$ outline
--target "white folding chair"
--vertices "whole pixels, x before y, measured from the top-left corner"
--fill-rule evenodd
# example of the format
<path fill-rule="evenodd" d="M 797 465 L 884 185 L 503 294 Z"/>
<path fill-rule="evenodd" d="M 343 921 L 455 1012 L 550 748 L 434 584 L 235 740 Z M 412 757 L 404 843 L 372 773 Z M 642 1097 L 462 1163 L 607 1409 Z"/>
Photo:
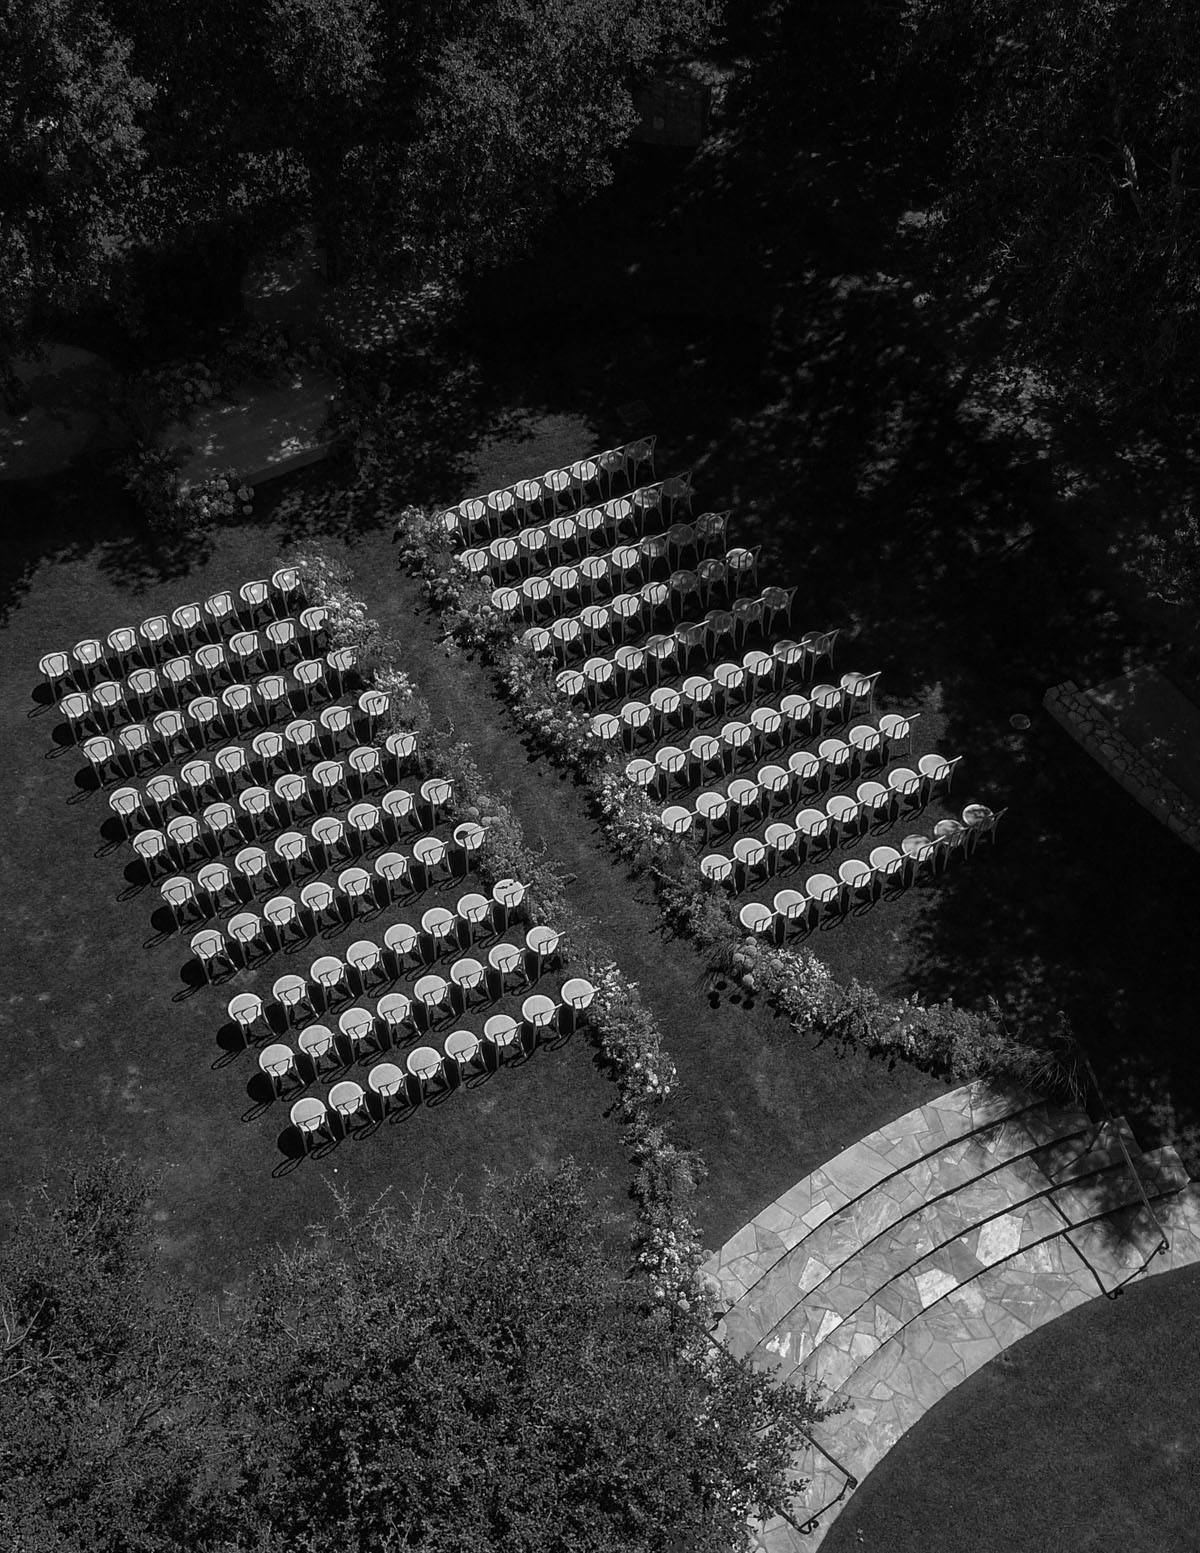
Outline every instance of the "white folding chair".
<path fill-rule="evenodd" d="M 374 869 L 377 877 L 383 881 L 389 895 L 394 895 L 409 876 L 409 860 L 404 854 L 394 851 L 386 851 L 375 860 Z"/>
<path fill-rule="evenodd" d="M 256 994 L 249 992 L 237 993 L 229 1002 L 227 1008 L 230 1019 L 237 1024 L 244 1038 L 248 1040 L 255 1026 L 263 1017 L 263 1008 L 261 1000 Z"/>
<path fill-rule="evenodd" d="M 697 817 L 694 811 L 680 805 L 671 805 L 662 811 L 659 819 L 669 834 L 681 839 L 690 839 L 693 833 Z"/>
<path fill-rule="evenodd" d="M 110 768 L 115 768 L 117 757 L 117 748 L 111 739 L 104 735 L 97 735 L 86 740 L 83 745 L 83 752 L 100 786 L 104 785 L 110 772 Z"/>
<path fill-rule="evenodd" d="M 906 767 L 896 767 L 887 773 L 887 783 L 897 797 L 916 807 L 920 807 L 923 801 L 925 782 L 921 774 Z"/>
<path fill-rule="evenodd" d="M 728 885 L 732 884 L 734 865 L 733 860 L 725 854 L 717 852 L 704 855 L 700 860 L 700 868 L 703 875 L 708 881 L 715 884 Z"/>
<path fill-rule="evenodd" d="M 847 703 L 851 713 L 861 713 L 864 707 L 869 716 L 873 709 L 874 686 L 882 671 L 877 671 L 871 674 L 863 674 L 857 671 L 848 671 L 841 676 L 840 685 L 845 694 Z"/>
<path fill-rule="evenodd" d="M 784 931 L 797 925 L 807 926 L 810 913 L 813 909 L 813 903 L 803 892 L 789 887 L 776 893 L 773 899 L 773 907 L 776 917 L 777 930 L 781 927 Z"/>
<path fill-rule="evenodd" d="M 963 759 L 959 755 L 948 760 L 935 753 L 922 754 L 918 761 L 918 770 L 925 779 L 930 793 L 938 791 L 949 794 L 955 766 Z"/>
<path fill-rule="evenodd" d="M 890 846 L 882 845 L 871 849 L 868 860 L 879 889 L 902 888 L 906 880 L 909 865 L 905 854 Z"/>
<path fill-rule="evenodd" d="M 337 905 L 338 898 L 334 889 L 329 883 L 323 880 L 313 880 L 304 885 L 299 892 L 300 907 L 308 917 L 314 930 L 320 928 L 323 917 L 336 921 L 338 916 Z"/>
<path fill-rule="evenodd" d="M 109 807 L 121 824 L 125 835 L 130 838 L 134 832 L 136 820 L 145 818 L 143 796 L 137 788 L 128 786 L 116 788 L 108 796 Z"/>
<path fill-rule="evenodd" d="M 487 955 L 488 966 L 498 980 L 498 993 L 502 996 L 506 990 L 509 977 L 519 974 L 523 981 L 528 983 L 530 979 L 526 969 L 524 951 L 521 946 L 503 941 L 491 946 Z"/>
<path fill-rule="evenodd" d="M 220 931 L 213 929 L 203 929 L 191 938 L 191 950 L 201 964 L 206 980 L 214 981 L 221 960 L 228 962 L 224 935 Z"/>
<path fill-rule="evenodd" d="M 297 1048 L 307 1058 L 314 1078 L 319 1077 L 322 1059 L 332 1051 L 334 1046 L 332 1032 L 327 1026 L 318 1023 L 306 1026 L 297 1036 Z"/>
<path fill-rule="evenodd" d="M 695 799 L 695 812 L 703 827 L 703 844 L 710 844 L 715 830 L 728 816 L 731 802 L 722 792 L 705 790 L 698 794 Z"/>
<path fill-rule="evenodd" d="M 286 1022 L 290 1024 L 294 1023 L 299 1009 L 306 1006 L 311 1010 L 312 1004 L 309 993 L 309 986 L 305 977 L 289 973 L 276 979 L 272 987 L 272 1000 L 283 1009 Z"/>
<path fill-rule="evenodd" d="M 844 913 L 847 897 L 847 886 L 839 879 L 827 874 L 819 873 L 810 876 L 806 882 L 805 893 L 816 905 L 819 920 L 827 921 L 833 918 L 840 918 Z"/>
<path fill-rule="evenodd" d="M 339 1116 L 339 1123 L 343 1136 L 349 1135 L 354 1118 L 363 1112 L 365 1105 L 365 1092 L 358 1083 L 352 1080 L 339 1080 L 329 1090 L 329 1101 L 331 1109 Z"/>
<path fill-rule="evenodd" d="M 811 857 L 816 850 L 828 850 L 832 843 L 832 822 L 828 814 L 814 808 L 802 808 L 795 817 L 795 824 L 799 839 L 803 841 L 805 850 L 805 857 Z"/>
<path fill-rule="evenodd" d="M 838 868 L 838 878 L 847 891 L 847 907 L 852 910 L 855 903 L 865 906 L 870 905 L 874 898 L 874 872 L 870 865 L 858 859 L 851 858 L 843 861 Z"/>
<path fill-rule="evenodd" d="M 792 824 L 775 820 L 766 826 L 763 839 L 767 849 L 772 873 L 776 873 L 787 860 L 795 861 L 798 837 L 798 832 Z"/>
<path fill-rule="evenodd" d="M 889 712 L 878 719 L 879 731 L 888 746 L 893 746 L 901 741 L 905 742 L 907 752 L 911 754 L 912 742 L 912 724 L 921 714 L 915 713 L 905 716 Z"/>
<path fill-rule="evenodd" d="M 256 944 L 265 944 L 261 919 L 252 912 L 239 912 L 230 918 L 230 938 L 241 950 L 243 964 L 247 967 Z"/>
<path fill-rule="evenodd" d="M 170 864 L 166 837 L 159 829 L 149 828 L 137 832 L 131 839 L 133 850 L 142 864 L 149 879 L 153 879 L 156 874 L 164 871 Z"/>
<path fill-rule="evenodd" d="M 442 976 L 430 973 L 420 977 L 416 982 L 413 990 L 416 1003 L 421 1009 L 425 1028 L 431 1028 L 437 1021 L 438 1015 L 444 1011 L 450 995 L 450 985 Z"/>
<path fill-rule="evenodd" d="M 188 906 L 195 904 L 195 891 L 191 880 L 184 876 L 177 876 L 164 880 L 160 885 L 160 896 L 171 911 L 176 929 L 182 928 L 185 912 Z"/>
<path fill-rule="evenodd" d="M 654 753 L 653 762 L 658 778 L 657 787 L 664 793 L 677 781 L 686 780 L 686 771 L 689 754 L 675 745 L 667 744 L 662 746 Z"/>
<path fill-rule="evenodd" d="M 213 861 L 203 865 L 198 871 L 196 880 L 197 892 L 209 914 L 215 914 L 220 908 L 223 898 L 232 890 L 232 876 L 227 865 L 219 861 Z"/>
<path fill-rule="evenodd" d="M 773 933 L 775 925 L 775 913 L 772 908 L 758 902 L 749 902 L 741 907 L 739 914 L 739 922 L 743 929 L 755 937 L 768 937 Z"/>

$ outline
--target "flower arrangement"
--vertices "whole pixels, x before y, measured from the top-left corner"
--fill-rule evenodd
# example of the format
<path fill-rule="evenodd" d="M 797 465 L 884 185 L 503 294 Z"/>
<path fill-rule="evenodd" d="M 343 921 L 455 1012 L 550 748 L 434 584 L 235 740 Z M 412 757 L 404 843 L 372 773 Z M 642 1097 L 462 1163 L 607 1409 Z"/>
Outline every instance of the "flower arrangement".
<path fill-rule="evenodd" d="M 125 487 L 134 496 L 142 510 L 151 532 L 161 536 L 200 534 L 216 521 L 252 512 L 253 493 L 250 487 L 241 482 L 235 470 L 228 470 L 184 489 L 180 480 L 182 450 L 142 447 L 126 457 L 121 466 Z"/>
<path fill-rule="evenodd" d="M 589 974 L 596 991 L 592 1009 L 603 1053 L 615 1071 L 624 1114 L 627 1120 L 635 1119 L 640 1102 L 667 1098 L 677 1081 L 677 1070 L 663 1047 L 661 1033 L 637 994 L 637 985 L 627 980 L 613 961 L 590 967 Z"/>
<path fill-rule="evenodd" d="M 368 614 L 365 601 L 355 595 L 351 587 L 353 573 L 347 564 L 334 558 L 320 546 L 311 543 L 299 546 L 288 559 L 299 573 L 304 594 L 325 609 L 327 634 L 333 647 L 354 647 L 359 658 L 359 673 L 363 679 L 372 679 L 382 670 L 384 636 L 378 621 Z"/>
<path fill-rule="evenodd" d="M 227 519 L 239 514 L 250 515 L 253 510 L 253 489 L 240 480 L 235 470 L 231 469 L 180 492 L 179 503 L 192 514 L 195 527 L 204 528 L 219 519 Z"/>

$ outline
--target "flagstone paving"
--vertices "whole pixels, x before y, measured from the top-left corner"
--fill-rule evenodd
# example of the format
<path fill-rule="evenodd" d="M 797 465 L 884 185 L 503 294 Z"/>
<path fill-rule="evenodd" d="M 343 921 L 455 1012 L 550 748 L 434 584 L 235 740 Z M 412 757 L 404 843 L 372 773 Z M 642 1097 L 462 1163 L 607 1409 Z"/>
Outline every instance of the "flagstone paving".
<path fill-rule="evenodd" d="M 753 1527 L 762 1553 L 792 1553 L 818 1547 L 848 1493 L 847 1473 L 858 1482 L 927 1409 L 1006 1346 L 1084 1301 L 1114 1289 L 1131 1275 L 1148 1275 L 1200 1260 L 1200 1195 L 1172 1148 L 1142 1154 L 1123 1120 L 1097 1128 L 1080 1109 L 1042 1104 L 1029 1094 L 996 1094 L 974 1083 L 887 1125 L 785 1193 L 716 1253 L 706 1268 L 726 1307 L 715 1333 L 736 1353 L 773 1373 L 780 1383 L 813 1384 L 840 1410 L 824 1421 L 791 1466 L 799 1492 L 791 1514 Z M 1159 1223 L 1170 1244 L 1159 1253 Z"/>
<path fill-rule="evenodd" d="M 777 1357 L 783 1379 L 791 1369 L 803 1364 L 807 1377 L 837 1387 L 818 1365 L 805 1362 L 842 1322 L 866 1307 L 869 1312 L 873 1296 L 881 1310 L 893 1311 L 891 1326 L 899 1325 L 897 1303 L 914 1288 L 922 1308 L 993 1263 L 1016 1253 L 1039 1231 L 1057 1234 L 1066 1222 L 1077 1221 L 1112 1206 L 1113 1181 L 1105 1167 L 1117 1167 L 1116 1187 L 1120 1189 L 1125 1168 L 1120 1146 L 1106 1131 L 1097 1142 L 1072 1137 L 1034 1156 L 1027 1156 L 966 1185 L 952 1198 L 933 1201 L 908 1215 L 889 1232 L 846 1261 L 783 1318 L 758 1344 L 756 1358 Z M 1097 1174 L 1092 1207 L 1073 1218 L 1056 1210 L 1055 1183 L 1085 1174 Z"/>
<path fill-rule="evenodd" d="M 729 1350 L 742 1357 L 760 1344 L 802 1297 L 844 1281 L 860 1286 L 854 1278 L 833 1279 L 834 1273 L 845 1274 L 847 1264 L 887 1254 L 887 1244 L 878 1245 L 879 1238 L 911 1214 L 923 1209 L 925 1223 L 937 1223 L 946 1240 L 987 1215 L 982 1199 L 989 1189 L 997 1195 L 997 1211 L 1010 1203 L 1006 1182 L 994 1182 L 994 1173 L 1010 1161 L 1044 1152 L 1045 1163 L 1037 1169 L 1037 1190 L 1050 1185 L 1045 1173 L 1060 1161 L 1054 1150 L 1066 1150 L 1064 1164 L 1078 1154 L 1078 1146 L 1071 1141 L 1093 1130 L 1087 1115 L 1077 1108 L 1047 1107 L 997 1121 L 899 1169 L 822 1221 L 763 1274 L 726 1313 L 718 1334 Z"/>
<path fill-rule="evenodd" d="M 727 1308 L 816 1227 L 872 1187 L 958 1139 L 977 1133 L 995 1121 L 1018 1116 L 1037 1105 L 1037 1097 L 1025 1092 L 997 1092 L 981 1081 L 963 1086 L 908 1113 L 856 1143 L 778 1198 L 731 1238 L 706 1265 L 705 1270 L 721 1287 L 721 1303 Z"/>

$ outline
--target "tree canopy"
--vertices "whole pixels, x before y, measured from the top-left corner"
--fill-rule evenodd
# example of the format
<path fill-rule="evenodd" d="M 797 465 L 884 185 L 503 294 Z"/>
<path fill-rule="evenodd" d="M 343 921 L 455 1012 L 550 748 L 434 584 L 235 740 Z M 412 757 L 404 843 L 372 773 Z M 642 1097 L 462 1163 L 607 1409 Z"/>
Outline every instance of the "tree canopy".
<path fill-rule="evenodd" d="M 980 273 L 993 274 L 1015 294 L 1029 338 L 1093 380 L 1107 378 L 1127 401 L 1150 407 L 1193 395 L 1200 382 L 1195 347 L 1200 314 L 1200 227 L 1195 166 L 1200 134 L 1200 93 L 1193 75 L 1200 56 L 1200 13 L 1178 0 L 1058 0 L 1032 7 L 1010 0 L 963 4 L 956 0 L 919 0 L 908 9 L 912 51 L 910 81 L 926 63 L 955 87 L 955 130 L 949 152 L 946 207 L 949 242 Z"/>
<path fill-rule="evenodd" d="M 579 198 L 611 177 L 611 157 L 632 124 L 631 89 L 663 53 L 700 44 L 711 28 L 716 0 L 489 0 L 463 7 L 433 1 L 402 7 L 376 0 L 154 0 L 0 0 L 0 51 L 11 64 L 0 87 L 0 344 L 10 354 L 33 336 L 45 314 L 120 296 L 130 260 L 213 242 L 260 252 L 302 218 L 316 219 L 341 261 L 389 276 L 487 263 L 530 242 L 562 197 Z"/>
<path fill-rule="evenodd" d="M 381 1205 L 360 1213 L 344 1200 L 310 1242 L 260 1271 L 233 1310 L 206 1324 L 156 1268 L 141 1179 L 120 1164 L 75 1169 L 65 1190 L 32 1203 L 0 1257 L 0 1515 L 15 1553 L 249 1549 L 283 1553 L 325 1549 L 522 1550 L 705 1549 L 720 1553 L 746 1545 L 745 1512 L 786 1501 L 785 1470 L 813 1405 L 799 1392 L 767 1385 L 709 1341 L 701 1311 L 647 1301 L 644 1285 L 622 1277 L 573 1167 L 491 1186 L 476 1208 L 454 1198 L 402 1214 Z"/>
<path fill-rule="evenodd" d="M 836 145 L 860 159 L 876 197 L 907 197 L 934 213 L 926 232 L 942 259 L 969 282 L 994 284 L 1021 323 L 1019 342 L 1029 356 L 1053 361 L 1090 402 L 1100 392 L 1116 419 L 1193 404 L 1200 388 L 1200 360 L 1194 346 L 1200 319 L 1200 211 L 1195 167 L 1200 143 L 1200 12 L 1182 0 L 956 0 L 854 0 L 850 9 L 812 8 L 787 0 L 763 0 L 755 9 L 753 84 L 744 111 L 758 134 L 778 137 L 777 158 L 798 139 Z"/>

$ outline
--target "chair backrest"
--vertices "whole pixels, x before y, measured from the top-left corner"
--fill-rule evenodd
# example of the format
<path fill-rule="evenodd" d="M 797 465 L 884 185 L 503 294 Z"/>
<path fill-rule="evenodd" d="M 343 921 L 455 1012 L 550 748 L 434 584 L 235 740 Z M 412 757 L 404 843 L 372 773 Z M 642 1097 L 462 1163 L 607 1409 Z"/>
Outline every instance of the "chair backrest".
<path fill-rule="evenodd" d="M 305 908 L 312 911 L 326 910 L 335 900 L 335 893 L 328 881 L 316 880 L 305 884 L 300 891 L 300 901 Z"/>
<path fill-rule="evenodd" d="M 315 1059 L 324 1055 L 331 1049 L 333 1042 L 332 1032 L 324 1024 L 310 1024 L 297 1035 L 297 1045 L 305 1054 Z"/>
<path fill-rule="evenodd" d="M 95 767 L 100 767 L 113 758 L 115 751 L 115 747 L 112 741 L 104 735 L 98 735 L 87 740 L 83 746 L 83 752 L 86 759 Z"/>

